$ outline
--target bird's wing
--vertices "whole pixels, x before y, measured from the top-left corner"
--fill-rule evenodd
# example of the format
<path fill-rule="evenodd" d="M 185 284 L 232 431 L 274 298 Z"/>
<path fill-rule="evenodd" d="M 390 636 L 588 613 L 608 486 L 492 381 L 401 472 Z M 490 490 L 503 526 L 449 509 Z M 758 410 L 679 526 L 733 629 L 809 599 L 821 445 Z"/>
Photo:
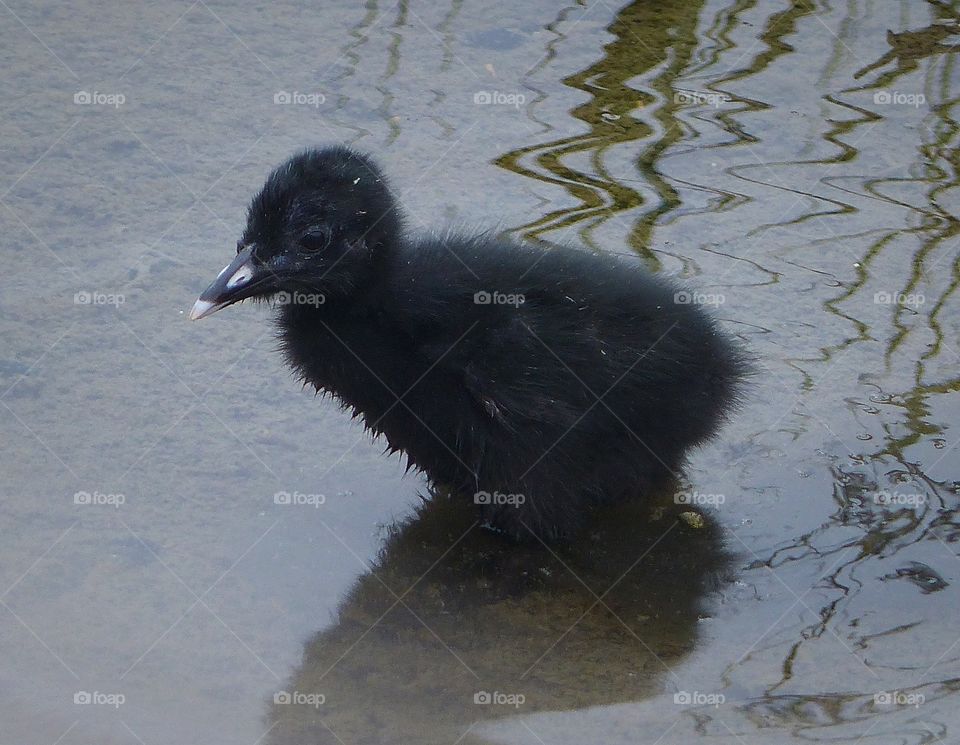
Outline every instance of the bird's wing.
<path fill-rule="evenodd" d="M 563 328 L 567 314 L 548 293 L 539 296 L 509 297 L 520 293 L 490 287 L 490 282 L 465 270 L 446 276 L 423 277 L 406 285 L 397 318 L 406 340 L 427 363 L 456 374 L 480 408 L 491 418 L 507 426 L 522 421 L 569 427 L 594 398 L 578 381 L 574 371 L 585 355 L 594 354 L 601 365 L 600 340 L 590 326 L 575 325 L 579 318 L 569 318 L 570 328 Z M 556 337 L 565 339 L 562 350 L 551 347 Z M 496 299 L 482 295 L 475 297 L 479 293 L 499 293 Z"/>

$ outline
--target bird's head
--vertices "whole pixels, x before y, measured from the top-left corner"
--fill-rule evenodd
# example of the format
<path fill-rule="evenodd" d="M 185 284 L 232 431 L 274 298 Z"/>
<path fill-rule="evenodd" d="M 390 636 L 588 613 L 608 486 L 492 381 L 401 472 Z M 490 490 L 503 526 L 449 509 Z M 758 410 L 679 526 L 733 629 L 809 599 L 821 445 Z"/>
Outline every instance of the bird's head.
<path fill-rule="evenodd" d="M 398 209 L 378 168 L 364 156 L 341 146 L 299 153 L 273 171 L 249 207 L 246 229 L 237 244 L 237 255 L 199 297 L 189 316 L 196 320 L 243 299 L 269 299 L 283 293 L 287 297 L 344 299 L 367 279 L 377 264 L 377 259 L 398 236 L 401 228 Z"/>

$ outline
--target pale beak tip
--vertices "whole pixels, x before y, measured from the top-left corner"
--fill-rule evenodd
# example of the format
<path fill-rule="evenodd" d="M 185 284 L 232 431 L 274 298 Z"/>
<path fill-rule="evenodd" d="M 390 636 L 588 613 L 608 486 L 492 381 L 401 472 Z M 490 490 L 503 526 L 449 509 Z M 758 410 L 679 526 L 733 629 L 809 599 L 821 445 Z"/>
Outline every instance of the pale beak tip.
<path fill-rule="evenodd" d="M 198 320 L 212 313 L 218 307 L 216 303 L 198 299 L 193 306 L 189 315 L 190 320 Z"/>

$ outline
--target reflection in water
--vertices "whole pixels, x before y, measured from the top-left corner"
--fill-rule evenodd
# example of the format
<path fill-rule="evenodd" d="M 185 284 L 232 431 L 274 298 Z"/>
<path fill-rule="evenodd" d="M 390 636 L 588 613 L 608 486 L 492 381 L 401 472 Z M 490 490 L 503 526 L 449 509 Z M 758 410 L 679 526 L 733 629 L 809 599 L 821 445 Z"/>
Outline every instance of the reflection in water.
<path fill-rule="evenodd" d="M 349 29 L 348 33 L 350 40 L 340 48 L 337 59 L 343 59 L 347 64 L 338 73 L 329 75 L 331 82 L 335 88 L 345 89 L 347 79 L 354 76 L 360 63 L 363 47 L 369 43 L 368 31 L 377 20 L 380 12 L 374 0 L 368 0 L 364 7 L 366 12 L 359 22 Z M 340 93 L 335 96 L 334 105 L 328 117 L 331 122 L 339 126 L 345 126 L 357 133 L 357 139 L 370 134 L 368 130 L 358 127 L 351 116 L 340 116 L 340 112 L 349 104 L 349 97 L 344 94 Z"/>
<path fill-rule="evenodd" d="M 600 514 L 596 528 L 576 544 L 553 552 L 542 546 L 517 546 L 479 527 L 458 505 L 437 495 L 423 505 L 415 519 L 391 533 L 379 561 L 359 581 L 340 606 L 335 623 L 307 642 L 302 665 L 283 690 L 304 695 L 301 703 L 273 705 L 269 743 L 449 743 L 476 741 L 481 722 L 519 715 L 636 700 L 662 687 L 671 667 L 694 647 L 703 594 L 719 587 L 729 563 L 720 543 L 720 531 L 708 521 L 696 529 L 678 517 L 689 507 L 675 505 L 670 494 L 658 503 L 618 508 Z M 321 706 L 310 706 L 311 693 L 326 697 Z M 497 699 L 484 705 L 484 694 Z"/>
<path fill-rule="evenodd" d="M 548 94 L 536 87 L 527 112 L 543 139 L 501 155 L 495 162 L 516 174 L 562 189 L 576 201 L 513 229 L 527 239 L 562 240 L 570 228 L 593 251 L 629 247 L 655 269 L 668 254 L 690 275 L 722 257 L 760 279 L 739 283 L 789 299 L 755 325 L 761 294 L 737 321 L 771 334 L 794 323 L 795 307 L 826 325 L 808 345 L 782 342 L 769 358 L 799 376 L 787 396 L 822 395 L 837 403 L 825 417 L 808 411 L 749 440 L 790 438 L 790 471 L 817 475 L 826 507 L 803 528 L 776 534 L 743 569 L 743 579 L 762 598 L 759 577 L 785 576 L 799 604 L 796 620 L 787 605 L 717 666 L 718 690 L 740 694 L 724 709 L 685 710 L 700 736 L 751 738 L 766 729 L 807 741 L 855 741 L 868 728 L 921 743 L 947 737 L 946 716 L 960 687 L 953 650 L 931 623 L 954 612 L 955 579 L 943 563 L 960 542 L 960 484 L 942 475 L 951 444 L 943 397 L 960 389 L 954 316 L 960 264 L 955 245 L 960 225 L 952 207 L 959 163 L 953 89 L 960 16 L 954 4 L 927 2 L 931 17 L 900 31 L 884 29 L 868 59 L 852 52 L 863 26 L 858 7 L 831 8 L 806 0 L 772 4 L 768 12 L 751 0 L 687 3 L 634 2 L 617 12 L 599 60 L 562 81 L 590 98 L 569 113 L 588 130 L 560 139 L 540 112 Z M 695 648 L 700 602 L 728 571 L 716 526 L 697 530 L 677 521 L 678 506 L 636 506 L 606 515 L 592 535 L 555 557 L 546 549 L 506 545 L 438 498 L 390 537 L 382 556 L 342 603 L 336 621 L 307 643 L 304 660 L 284 690 L 326 697 L 321 706 L 277 703 L 270 709 L 270 742 L 471 742 L 483 733 L 483 723 L 530 714 L 646 700 L 679 685 L 672 671 Z M 904 116 L 872 96 L 898 89 L 925 92 L 930 112 L 925 122 L 885 135 L 902 146 L 880 169 L 874 163 L 888 154 L 869 137 Z M 811 42 L 826 39 L 810 105 L 778 99 L 785 73 Z M 558 64 L 584 4 L 558 10 L 542 57 L 525 80 Z M 395 140 L 391 106 L 407 6 L 400 4 L 390 35 L 380 114 Z M 864 363 L 836 392 L 815 388 L 831 365 L 879 347 L 882 364 Z M 432 32 L 445 39 L 442 68 L 449 68 L 461 4 L 455 2 Z M 679 222 L 698 248 L 653 251 L 652 232 L 674 230 Z M 796 500 L 812 496 L 787 482 L 780 470 L 753 463 L 753 472 Z M 376 13 L 370 9 L 344 50 L 351 74 Z M 713 177 L 673 165 L 696 146 L 700 158 L 723 161 Z M 888 688 L 906 700 L 925 700 L 929 722 L 914 727 L 911 708 L 884 700 Z M 715 95 L 722 105 L 693 106 L 676 91 Z M 777 127 L 806 117 L 818 128 L 781 133 Z M 502 704 L 474 704 L 481 691 L 515 697 Z M 877 294 L 925 298 L 925 303 L 878 303 Z M 734 222 L 737 228 L 726 241 L 712 239 L 711 229 Z M 836 444 L 824 448 L 810 430 L 822 425 Z M 745 27 L 756 29 L 749 45 L 735 40 Z M 619 241 L 606 241 L 611 226 L 623 229 Z M 774 209 L 757 205 L 772 194 Z"/>
<path fill-rule="evenodd" d="M 0 362 L 13 419 L 6 465 L 19 488 L 4 501 L 8 584 L 26 572 L 6 596 L 3 719 L 11 741 L 86 743 L 193 741 L 205 720 L 210 741 L 256 742 L 249 703 L 273 725 L 261 743 L 467 742 L 482 737 L 533 743 L 888 743 L 955 743 L 960 695 L 958 617 L 960 353 L 960 209 L 957 95 L 960 0 L 668 0 L 613 4 L 579 0 L 488 9 L 458 0 L 437 6 L 364 0 L 305 23 L 270 25 L 257 3 L 195 9 L 161 35 L 178 14 L 96 24 L 103 7 L 79 3 L 80 16 L 31 12 L 22 17 L 38 34 L 20 33 L 19 108 L 7 121 L 4 166 L 12 246 L 22 254 L 3 326 L 13 344 Z M 319 566 L 310 519 L 273 531 L 247 556 L 247 532 L 258 494 L 312 480 L 351 429 L 322 431 L 285 393 L 256 340 L 210 400 L 214 421 L 183 420 L 181 378 L 218 380 L 239 352 L 228 339 L 207 369 L 170 315 L 194 274 L 192 249 L 223 238 L 204 209 L 190 226 L 180 178 L 194 168 L 226 180 L 223 142 L 240 142 L 280 115 L 289 140 L 348 139 L 400 162 L 450 145 L 449 172 L 425 181 L 425 201 L 478 217 L 529 211 L 514 231 L 534 239 L 582 241 L 588 249 L 628 252 L 728 294 L 719 316 L 738 327 L 765 368 L 748 408 L 690 465 L 690 480 L 728 498 L 711 525 L 699 530 L 648 504 L 609 512 L 591 535 L 556 558 L 548 550 L 508 546 L 438 501 L 390 536 L 382 555 L 342 601 L 335 620 L 315 617 L 337 581 L 351 582 L 353 555 Z M 77 85 L 43 47 L 87 75 L 123 45 L 146 54 L 132 69 L 130 103 L 114 113 L 71 104 Z M 117 552 L 104 531 L 66 528 L 75 515 L 65 487 L 109 490 L 113 462 L 132 465 Z M 529 126 L 491 111 L 483 137 L 470 99 L 488 69 L 497 85 L 536 61 L 524 79 Z M 347 543 L 367 552 L 365 510 L 389 510 L 386 476 L 350 480 L 377 493 L 335 508 Z M 210 205 L 230 210 L 265 153 L 252 145 Z M 271 91 L 310 82 L 329 97 L 322 110 L 276 109 Z M 117 289 L 131 301 L 122 309 L 77 308 L 72 300 L 77 289 Z M 73 705 L 80 686 L 129 693 L 122 711 Z M 724 706 L 676 707 L 670 695 L 679 690 L 721 693 Z M 256 49 L 280 75 L 266 90 L 241 60 Z M 290 665 L 289 642 L 314 632 L 290 678 L 278 684 L 268 671 Z M 326 697 L 323 705 L 272 703 L 275 690 Z M 520 195 L 532 184 L 562 198 L 544 209 Z M 716 585 L 722 594 L 709 624 L 698 624 L 704 599 Z M 525 697 L 523 705 L 473 703 L 479 692 Z M 720 539 L 744 554 L 732 583 Z M 213 90 L 229 92 L 230 105 L 187 105 Z M 124 279 L 146 236 L 154 259 Z M 188 605 L 206 582 L 213 620 Z M 248 449 L 220 441 L 232 416 Z M 300 574 L 288 572 L 287 539 L 297 539 Z M 264 470 L 285 476 L 274 485 L 246 455 L 262 449 Z M 335 472 L 362 472 L 369 460 L 350 457 Z M 703 105 L 673 94 L 682 90 L 716 97 Z M 926 97 L 917 106 L 895 104 L 891 94 Z M 74 485 L 50 458 L 85 476 Z M 206 457 L 185 468 L 184 447 Z M 460 169 L 497 187 L 477 189 Z M 499 136 L 528 138 L 500 149 Z M 502 171 L 477 165 L 496 156 Z M 158 162 L 176 148 L 171 170 Z"/>
<path fill-rule="evenodd" d="M 867 400 L 847 399 L 860 427 L 877 430 L 870 418 L 879 419 L 879 432 L 859 432 L 859 444 L 879 441 L 874 452 L 863 453 L 848 447 L 849 466 L 836 456 L 831 471 L 837 508 L 818 528 L 786 542 L 751 567 L 773 570 L 793 563 L 826 568 L 814 585 L 824 593 L 814 623 L 800 627 L 795 640 L 786 647 L 780 679 L 767 686 L 764 695 L 741 709 L 754 727 L 784 727 L 806 740 L 828 740 L 861 734 L 866 726 L 903 735 L 911 711 L 890 704 L 881 672 L 894 672 L 898 696 L 928 705 L 927 713 L 960 688 L 960 679 L 933 672 L 951 653 L 949 646 L 938 646 L 912 604 L 876 607 L 878 598 L 910 598 L 908 583 L 924 595 L 946 590 L 950 585 L 931 564 L 906 558 L 920 556 L 940 566 L 960 537 L 960 484 L 928 475 L 943 465 L 944 425 L 937 422 L 933 397 L 960 390 L 952 341 L 945 338 L 941 320 L 960 279 L 956 250 L 950 245 L 960 229 L 960 220 L 941 206 L 945 193 L 957 186 L 955 96 L 950 92 L 956 47 L 941 43 L 959 33 L 957 9 L 936 3 L 937 21 L 923 29 L 886 34 L 891 50 L 852 76 L 860 80 L 896 61 L 895 67 L 863 86 L 844 90 L 844 95 L 876 90 L 880 105 L 896 84 L 911 92 L 916 87 L 901 79 L 927 60 L 927 76 L 938 81 L 926 88 L 935 120 L 920 129 L 915 164 L 906 176 L 862 179 L 863 193 L 841 184 L 842 178 L 822 178 L 832 188 L 906 208 L 914 214 L 913 225 L 884 229 L 856 260 L 856 279 L 843 284 L 841 293 L 823 303 L 826 311 L 851 325 L 855 334 L 821 349 L 822 357 L 794 360 L 809 387 L 818 363 L 829 363 L 855 345 L 884 343 L 887 371 L 864 372 L 860 382 L 876 392 Z M 815 694 L 780 693 L 784 688 L 796 689 L 799 661 L 822 658 L 825 653 L 804 649 L 821 642 L 846 647 L 860 662 L 866 687 L 845 693 Z M 823 138 L 840 149 L 835 158 L 820 160 L 824 165 L 851 162 L 860 154 L 853 144 L 865 136 L 855 130 L 883 119 L 880 115 L 827 95 L 825 99 L 860 115 L 834 126 Z M 882 383 L 894 367 L 912 367 L 913 385 L 896 393 L 883 392 Z M 930 723 L 914 728 L 915 742 L 938 742 L 948 731 L 930 713 Z M 903 193 L 904 184 L 929 185 L 926 204 L 915 205 L 884 192 Z M 890 253 L 902 253 L 909 238 L 917 245 L 905 273 L 890 272 Z M 839 206 L 839 214 L 854 216 L 854 206 L 812 193 L 818 201 Z M 886 322 L 861 317 L 879 304 L 891 308 Z M 904 587 L 882 593 L 868 582 L 888 582 L 905 579 Z M 767 226 L 795 225 L 830 213 L 809 212 L 789 222 Z M 933 287 L 938 294 L 915 303 L 883 300 L 887 298 L 924 297 Z M 932 340 L 916 358 L 911 336 Z M 933 279 L 948 260 L 949 279 L 944 283 Z M 732 681 L 742 660 L 729 665 L 725 677 Z M 916 652 L 905 656 L 889 643 Z M 830 245 L 844 240 L 831 230 Z"/>
<path fill-rule="evenodd" d="M 885 200 L 884 186 L 896 187 L 909 182 L 928 183 L 927 204 L 922 206 L 923 219 L 916 228 L 890 230 L 871 246 L 861 262 L 860 279 L 831 305 L 852 298 L 867 282 L 870 267 L 880 261 L 885 250 L 889 250 L 903 234 L 919 237 L 919 245 L 910 263 L 909 273 L 898 286 L 890 288 L 891 295 L 907 298 L 923 296 L 922 308 L 908 302 L 891 304 L 894 331 L 889 341 L 885 357 L 889 365 L 899 348 L 907 348 L 910 334 L 931 333 L 934 340 L 915 364 L 913 389 L 891 397 L 880 394 L 882 403 L 902 407 L 906 420 L 906 431 L 903 435 L 885 437 L 885 447 L 872 457 L 892 457 L 904 468 L 909 468 L 903 457 L 905 449 L 920 442 L 922 438 L 942 434 L 942 429 L 928 422 L 927 396 L 960 390 L 960 376 L 933 381 L 927 380 L 927 367 L 943 354 L 956 356 L 944 335 L 940 318 L 960 283 L 960 258 L 949 244 L 960 232 L 960 219 L 940 206 L 940 200 L 958 185 L 957 160 L 957 124 L 951 115 L 958 99 L 949 92 L 954 59 L 934 57 L 960 48 L 943 46 L 942 40 L 960 33 L 960 12 L 937 4 L 938 22 L 922 29 L 895 34 L 888 31 L 889 52 L 856 74 L 860 77 L 897 59 L 897 67 L 858 90 L 881 90 L 915 69 L 921 60 L 931 58 L 930 63 L 941 67 L 939 84 L 930 87 L 935 120 L 923 129 L 932 141 L 918 143 L 916 177 L 873 179 L 866 182 L 865 188 L 872 195 Z M 946 259 L 952 259 L 951 280 L 937 297 L 929 298 L 922 295 L 922 289 Z"/>
<path fill-rule="evenodd" d="M 786 351 L 784 361 L 802 377 L 790 397 L 813 391 L 822 374 L 849 352 L 882 346 L 884 369 L 864 368 L 855 391 L 842 397 L 848 409 L 823 417 L 806 413 L 802 425 L 781 427 L 797 446 L 809 426 L 822 427 L 838 442 L 838 452 L 819 451 L 833 486 L 835 510 L 803 535 L 777 538 L 777 545 L 747 567 L 747 574 L 784 572 L 810 583 L 812 623 L 800 622 L 773 644 L 763 636 L 739 659 L 731 659 L 721 677 L 729 687 L 750 690 L 757 659 L 780 655 L 779 672 L 731 714 L 707 709 L 695 716 L 700 734 L 750 734 L 763 727 L 781 727 L 804 739 L 859 738 L 866 726 L 900 734 L 911 713 L 885 702 L 879 689 L 893 681 L 902 696 L 924 697 L 932 720 L 938 703 L 957 692 L 959 679 L 946 673 L 958 653 L 929 627 L 939 610 L 910 615 L 917 593 L 941 604 L 953 589 L 942 564 L 960 541 L 960 483 L 939 476 L 955 443 L 948 436 L 945 396 L 959 391 L 955 293 L 960 281 L 960 256 L 955 248 L 960 219 L 951 208 L 958 176 L 956 98 L 952 91 L 960 34 L 958 3 L 911 3 L 911 10 L 929 10 L 930 20 L 899 31 L 887 30 L 876 56 L 860 60 L 855 38 L 872 12 L 855 3 L 836 9 L 805 0 L 780 3 L 757 25 L 755 1 L 729 2 L 700 23 L 702 46 L 696 49 L 698 5 L 635 3 L 619 11 L 601 61 L 563 80 L 591 98 L 570 113 L 590 127 L 584 135 L 532 144 L 502 155 L 497 163 L 521 175 L 561 187 L 578 201 L 515 229 L 535 240 L 576 226 L 583 244 L 600 251 L 593 234 L 602 223 L 628 215 L 634 219 L 623 240 L 656 268 L 660 263 L 650 247 L 653 229 L 699 212 L 681 201 L 681 186 L 717 195 L 698 210 L 708 220 L 752 206 L 756 193 L 786 196 L 772 213 L 749 214 L 738 246 L 725 253 L 707 242 L 701 249 L 749 264 L 765 276 L 762 284 L 778 284 L 783 273 L 772 268 L 778 258 L 840 290 L 820 300 L 824 315 L 839 322 L 839 333 L 823 332 L 817 355 Z M 813 37 L 829 45 L 816 86 L 823 112 L 822 144 L 755 135 L 759 116 L 775 113 L 785 64 Z M 725 157 L 724 179 L 700 183 L 670 174 L 666 161 L 715 127 L 728 137 L 702 146 L 704 158 Z M 902 121 L 903 111 L 883 107 L 888 94 L 923 91 L 931 113 L 922 126 L 891 132 L 885 118 Z M 671 94 L 696 75 L 699 90 L 722 94 L 729 105 L 683 117 Z M 898 147 L 880 178 L 861 150 L 875 125 Z M 847 648 L 853 669 L 840 682 L 815 670 Z M 827 252 L 845 254 L 855 276 L 848 281 L 830 261 L 815 267 Z M 934 721 L 915 729 L 917 743 L 946 736 L 946 727 Z M 730 35 L 743 26 L 757 26 L 756 43 L 739 50 Z M 606 162 L 637 163 L 640 181 L 610 173 Z M 864 220 L 862 200 L 884 203 L 891 211 Z M 781 249 L 777 244 L 804 231 L 802 247 Z M 680 263 L 697 271 L 689 249 Z M 883 303 L 884 296 L 925 300 Z M 851 175 L 851 168 L 869 169 L 870 176 Z M 796 117 L 814 114 L 797 103 Z M 629 146 L 603 159 L 615 145 Z M 750 97 L 732 92 L 750 86 Z M 905 219 L 887 225 L 891 214 Z"/>
<path fill-rule="evenodd" d="M 393 143 L 400 134 L 400 128 L 397 117 L 392 114 L 394 98 L 391 80 L 396 75 L 400 65 L 400 50 L 403 37 L 398 29 L 402 29 L 408 20 L 408 6 L 406 0 L 399 0 L 396 7 L 397 15 L 390 32 L 391 40 L 389 44 L 387 67 L 377 86 L 378 91 L 382 94 L 382 104 L 377 110 L 386 123 L 389 129 L 387 144 Z"/>
<path fill-rule="evenodd" d="M 895 61 L 897 68 L 877 78 L 874 85 L 880 87 L 887 85 L 898 78 L 914 71 L 922 60 L 936 54 L 960 51 L 960 45 L 942 43 L 952 40 L 960 31 L 956 24 L 956 19 L 952 17 L 954 11 L 942 5 L 939 10 L 940 18 L 937 23 L 918 30 L 912 30 L 896 33 L 891 30 L 887 31 L 887 41 L 892 49 L 875 62 L 864 67 L 854 74 L 854 78 L 858 79 Z M 944 20 L 952 25 L 945 25 Z"/>
<path fill-rule="evenodd" d="M 577 225 L 579 239 L 593 250 L 602 250 L 592 235 L 605 221 L 631 215 L 636 220 L 627 238 L 628 245 L 656 269 L 660 261 L 649 247 L 652 222 L 680 204 L 675 190 L 658 175 L 655 164 L 666 148 L 678 141 L 682 133 L 672 113 L 676 107 L 672 82 L 689 63 L 696 44 L 695 30 L 700 2 L 666 3 L 635 2 L 622 9 L 606 30 L 616 38 L 605 46 L 602 60 L 564 79 L 565 84 L 589 94 L 591 99 L 570 113 L 590 127 L 587 133 L 519 148 L 498 158 L 496 163 L 518 174 L 563 187 L 579 203 L 574 207 L 554 210 L 513 231 L 529 239 L 541 239 L 550 232 L 561 231 L 552 237 L 560 240 L 565 231 Z M 611 174 L 605 159 L 611 149 L 627 143 L 634 147 L 618 151 L 611 156 L 635 164 L 652 192 L 645 196 L 626 183 L 629 179 Z M 566 160 L 587 154 L 590 170 L 575 167 Z M 542 65 L 552 58 L 550 49 Z"/>

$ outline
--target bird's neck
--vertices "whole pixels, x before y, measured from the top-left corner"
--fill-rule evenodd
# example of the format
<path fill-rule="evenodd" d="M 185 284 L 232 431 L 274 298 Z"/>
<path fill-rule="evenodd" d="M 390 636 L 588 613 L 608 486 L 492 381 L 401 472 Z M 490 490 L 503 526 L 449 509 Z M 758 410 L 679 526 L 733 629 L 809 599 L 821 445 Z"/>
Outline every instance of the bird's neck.
<path fill-rule="evenodd" d="M 289 302 L 281 306 L 281 312 L 278 318 L 282 326 L 316 323 L 333 323 L 361 321 L 371 323 L 384 316 L 389 304 L 390 286 L 389 277 L 392 271 L 391 248 L 381 247 L 380 251 L 359 271 L 353 271 L 348 278 L 338 277 L 326 282 L 317 282 L 315 286 L 303 284 L 298 292 L 287 292 Z"/>

